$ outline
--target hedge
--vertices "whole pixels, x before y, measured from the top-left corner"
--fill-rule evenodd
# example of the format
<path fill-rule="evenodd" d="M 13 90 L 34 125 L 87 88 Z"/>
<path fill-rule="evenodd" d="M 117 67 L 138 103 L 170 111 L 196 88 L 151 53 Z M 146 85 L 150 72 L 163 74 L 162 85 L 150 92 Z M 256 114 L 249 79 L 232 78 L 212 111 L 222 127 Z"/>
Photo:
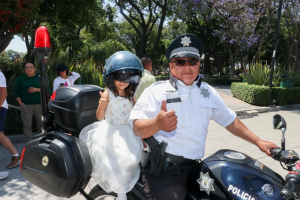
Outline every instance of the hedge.
<path fill-rule="evenodd" d="M 231 83 L 236 82 L 243 82 L 243 80 L 241 79 L 235 79 L 219 78 L 205 78 L 203 81 L 211 85 L 231 85 Z"/>
<path fill-rule="evenodd" d="M 273 89 L 273 98 L 275 101 L 275 105 L 280 105 L 295 104 L 299 104 L 300 102 L 300 87 L 289 88 L 285 88 L 275 87 Z"/>
<path fill-rule="evenodd" d="M 270 98 L 271 92 L 270 88 L 267 86 L 249 85 L 246 83 L 232 83 L 231 86 L 231 91 L 233 95 L 233 96 L 250 104 L 255 105 L 261 106 L 265 106 L 269 105 Z"/>
<path fill-rule="evenodd" d="M 271 92 L 270 88 L 267 86 L 249 85 L 246 83 L 232 83 L 231 87 L 231 91 L 234 97 L 235 97 L 248 103 L 253 105 L 264 106 L 268 106 L 270 98 Z M 299 104 L 300 102 L 300 87 L 288 88 L 273 87 L 273 97 L 275 105 L 278 106 L 290 104 Z"/>

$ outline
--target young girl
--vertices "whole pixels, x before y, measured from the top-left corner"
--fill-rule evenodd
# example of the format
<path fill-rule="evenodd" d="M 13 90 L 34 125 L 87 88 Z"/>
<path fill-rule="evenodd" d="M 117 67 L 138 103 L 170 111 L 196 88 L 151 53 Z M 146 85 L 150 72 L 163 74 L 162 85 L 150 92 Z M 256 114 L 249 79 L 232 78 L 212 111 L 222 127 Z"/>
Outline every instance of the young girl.
<path fill-rule="evenodd" d="M 109 58 L 104 68 L 104 78 L 107 85 L 107 89 L 104 93 L 100 92 L 100 96 L 99 105 L 96 114 L 99 121 L 85 127 L 80 133 L 79 138 L 86 142 L 88 148 L 92 159 L 93 167 L 92 177 L 107 193 L 112 191 L 118 194 L 118 200 L 126 200 L 126 193 L 132 189 L 139 178 L 140 174 L 139 164 L 143 147 L 142 139 L 134 135 L 132 127 L 129 124 L 129 116 L 135 102 L 134 92 L 143 73 L 143 67 L 139 59 L 133 53 L 122 51 L 116 53 Z"/>
<path fill-rule="evenodd" d="M 70 86 L 74 85 L 74 83 L 80 76 L 80 74 L 78 73 L 69 71 L 67 66 L 63 63 L 62 64 L 58 64 L 58 66 L 56 70 L 57 71 L 58 77 L 54 79 L 53 86 L 53 92 L 60 87 L 65 86 Z M 73 76 L 68 76 L 68 75 L 72 75 Z"/>

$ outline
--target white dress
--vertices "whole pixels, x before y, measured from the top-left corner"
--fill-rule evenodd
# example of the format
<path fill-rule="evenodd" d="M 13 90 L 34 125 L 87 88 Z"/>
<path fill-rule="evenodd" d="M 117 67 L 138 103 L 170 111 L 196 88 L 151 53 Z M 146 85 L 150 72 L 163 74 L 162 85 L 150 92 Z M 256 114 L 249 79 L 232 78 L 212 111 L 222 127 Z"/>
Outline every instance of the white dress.
<path fill-rule="evenodd" d="M 79 138 L 86 142 L 90 154 L 92 159 L 93 169 L 92 177 L 106 192 L 125 193 L 129 192 L 132 189 L 139 178 L 140 172 L 139 164 L 143 147 L 142 140 L 138 137 L 134 135 L 133 130 L 129 123 L 129 116 L 133 106 L 129 100 L 119 96 L 115 97 L 112 92 L 108 89 L 109 97 L 109 101 L 106 112 L 105 119 L 87 126 L 81 131 Z"/>

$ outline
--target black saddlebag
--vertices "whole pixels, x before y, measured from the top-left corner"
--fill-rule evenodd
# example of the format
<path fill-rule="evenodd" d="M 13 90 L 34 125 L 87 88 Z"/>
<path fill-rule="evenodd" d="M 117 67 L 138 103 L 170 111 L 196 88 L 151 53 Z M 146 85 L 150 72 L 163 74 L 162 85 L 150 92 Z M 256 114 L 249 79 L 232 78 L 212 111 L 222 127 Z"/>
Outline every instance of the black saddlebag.
<path fill-rule="evenodd" d="M 104 90 L 100 87 L 92 85 L 76 85 L 72 86 L 58 88 L 53 96 L 52 100 L 50 100 L 48 105 L 50 110 L 54 115 L 54 119 L 56 124 L 62 129 L 67 132 L 75 135 L 80 133 L 81 130 L 86 126 L 94 122 L 98 121 L 96 117 L 96 111 L 99 104 L 100 95 L 99 93 L 100 91 L 104 92 Z"/>
<path fill-rule="evenodd" d="M 26 144 L 24 148 L 20 166 L 23 177 L 35 185 L 51 194 L 52 194 L 58 197 L 66 197 L 68 198 L 74 196 L 80 189 L 84 189 L 91 178 L 92 168 L 92 163 L 86 144 L 82 141 L 75 137 L 58 132 L 45 133 L 44 136 L 37 138 Z"/>

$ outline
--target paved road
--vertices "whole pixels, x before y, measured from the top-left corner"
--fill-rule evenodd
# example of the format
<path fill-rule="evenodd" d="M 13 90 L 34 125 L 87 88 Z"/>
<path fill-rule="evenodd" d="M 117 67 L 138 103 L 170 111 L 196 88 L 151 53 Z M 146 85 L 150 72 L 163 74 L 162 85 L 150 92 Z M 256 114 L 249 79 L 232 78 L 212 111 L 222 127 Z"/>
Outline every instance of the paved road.
<path fill-rule="evenodd" d="M 261 138 L 265 140 L 271 141 L 279 145 L 281 140 L 281 131 L 272 129 L 272 119 L 273 115 L 278 114 L 282 115 L 286 120 L 287 124 L 286 141 L 286 148 L 295 150 L 299 155 L 300 151 L 300 125 L 299 121 L 300 117 L 300 109 L 293 109 L 295 110 L 278 111 L 274 112 L 262 113 L 252 118 L 241 119 L 242 122 Z M 263 153 L 255 146 L 243 140 L 232 135 L 224 128 L 219 125 L 215 122 L 211 120 L 209 128 L 209 133 L 207 139 L 205 157 L 206 157 L 214 153 L 220 149 L 230 149 L 239 151 L 249 155 L 275 171 L 284 177 L 288 173 L 283 170 L 279 163 Z M 19 165 L 18 167 L 8 170 L 10 173 L 7 178 L 0 180 L 0 199 L 3 200 L 56 200 L 65 199 L 56 197 L 38 188 L 23 178 L 20 172 Z M 228 95 L 228 88 L 218 88 L 218 92 L 224 99 L 225 103 L 234 110 L 237 108 L 251 106 L 251 105 L 242 104 L 246 102 L 240 101 Z M 10 153 L 0 144 L 0 158 L 2 159 L 0 162 L 0 171 L 6 171 L 6 166 L 10 161 Z M 21 152 L 25 143 L 19 142 L 14 144 L 20 153 Z M 77 195 L 68 199 L 75 200 L 84 200 L 85 198 L 81 195 L 77 194 Z M 95 183 L 92 179 L 86 189 L 88 193 L 95 184 Z"/>

